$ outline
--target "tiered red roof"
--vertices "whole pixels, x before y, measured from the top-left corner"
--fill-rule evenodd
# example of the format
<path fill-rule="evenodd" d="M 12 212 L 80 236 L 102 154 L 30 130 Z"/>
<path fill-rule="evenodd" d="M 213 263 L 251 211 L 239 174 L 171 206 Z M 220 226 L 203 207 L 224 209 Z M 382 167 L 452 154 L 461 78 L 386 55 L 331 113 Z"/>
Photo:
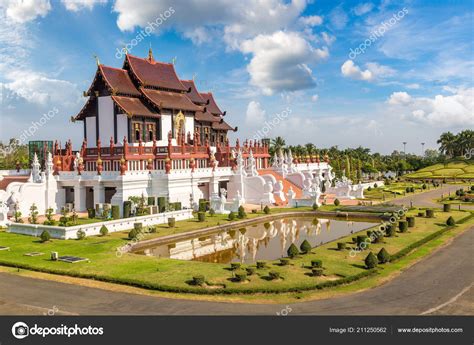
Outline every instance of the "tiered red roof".
<path fill-rule="evenodd" d="M 210 92 L 206 93 L 200 93 L 201 96 L 205 99 L 207 103 L 206 107 L 209 112 L 215 115 L 224 115 L 224 114 L 219 108 L 217 104 L 214 99 L 213 94 Z"/>
<path fill-rule="evenodd" d="M 168 89 L 182 92 L 188 89 L 182 84 L 177 75 L 173 64 L 169 63 L 156 62 L 152 57 L 147 59 L 137 57 L 127 54 L 124 65 L 124 69 L 129 66 L 132 72 L 142 86 L 150 86 L 164 89 Z"/>
<path fill-rule="evenodd" d="M 138 98 L 127 97 L 119 96 L 111 96 L 116 105 L 123 110 L 126 114 L 130 116 L 137 115 L 151 117 L 159 117 L 160 115 L 155 112 L 150 111 L 142 101 Z"/>
<path fill-rule="evenodd" d="M 99 69 L 102 74 L 104 80 L 107 84 L 112 90 L 114 92 L 118 94 L 124 94 L 136 96 L 140 96 L 140 93 L 134 85 L 130 78 L 127 71 L 122 69 L 99 65 Z"/>
<path fill-rule="evenodd" d="M 174 92 L 162 91 L 140 87 L 140 91 L 142 92 L 144 96 L 161 109 L 171 109 L 193 111 L 200 111 L 202 108 L 194 104 L 185 94 L 179 93 Z"/>
<path fill-rule="evenodd" d="M 195 103 L 200 105 L 204 105 L 207 102 L 201 95 L 197 90 L 197 89 L 193 80 L 181 80 L 182 84 L 190 91 L 187 95 L 189 99 Z"/>

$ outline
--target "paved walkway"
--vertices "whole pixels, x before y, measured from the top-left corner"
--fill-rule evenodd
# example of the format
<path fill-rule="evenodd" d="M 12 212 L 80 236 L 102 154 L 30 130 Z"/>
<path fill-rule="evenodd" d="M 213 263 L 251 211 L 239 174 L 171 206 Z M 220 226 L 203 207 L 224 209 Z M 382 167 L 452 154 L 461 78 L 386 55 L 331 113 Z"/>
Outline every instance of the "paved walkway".
<path fill-rule="evenodd" d="M 260 314 L 274 315 L 291 310 L 290 315 L 304 314 L 367 315 L 416 315 L 424 313 L 429 314 L 463 314 L 474 315 L 474 263 L 472 256 L 474 241 L 474 226 L 455 239 L 452 243 L 414 265 L 388 283 L 373 289 L 358 293 L 335 298 L 284 305 L 267 305 L 211 302 L 180 300 L 115 292 L 98 289 L 0 273 L 0 314 L 43 314 L 52 310 L 59 314 L 112 315 L 175 315 L 211 315 Z"/>
<path fill-rule="evenodd" d="M 465 188 L 468 186 L 458 185 L 445 185 L 441 187 L 426 192 L 414 194 L 409 194 L 405 197 L 393 200 L 389 200 L 386 202 L 402 205 L 410 206 L 410 201 L 412 201 L 414 206 L 425 207 L 441 208 L 442 204 L 437 203 L 434 201 L 442 196 L 442 195 L 447 196 L 449 192 L 453 194 L 460 188 Z M 474 205 L 461 205 L 461 209 L 466 210 L 474 210 Z M 452 205 L 452 209 L 457 209 L 459 205 Z"/>

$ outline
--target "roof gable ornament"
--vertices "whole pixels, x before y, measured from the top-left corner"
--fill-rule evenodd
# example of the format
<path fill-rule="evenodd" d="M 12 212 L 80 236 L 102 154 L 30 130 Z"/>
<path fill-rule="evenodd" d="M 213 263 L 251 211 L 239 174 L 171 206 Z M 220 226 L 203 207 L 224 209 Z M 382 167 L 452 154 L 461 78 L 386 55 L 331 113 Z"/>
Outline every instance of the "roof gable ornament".
<path fill-rule="evenodd" d="M 151 44 L 150 42 L 150 45 L 148 53 L 148 58 L 147 60 L 151 63 L 155 62 L 153 55 Z"/>
<path fill-rule="evenodd" d="M 97 66 L 100 66 L 101 64 L 97 55 L 95 54 L 92 56 L 95 58 Z"/>

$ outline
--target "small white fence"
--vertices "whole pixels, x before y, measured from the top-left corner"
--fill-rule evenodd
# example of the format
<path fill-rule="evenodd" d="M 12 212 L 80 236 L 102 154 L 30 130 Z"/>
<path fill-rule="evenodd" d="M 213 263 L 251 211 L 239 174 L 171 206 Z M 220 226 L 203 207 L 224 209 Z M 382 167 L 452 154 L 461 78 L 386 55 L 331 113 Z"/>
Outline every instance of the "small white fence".
<path fill-rule="evenodd" d="M 176 221 L 189 219 L 193 218 L 192 209 L 186 209 L 184 210 L 174 211 L 149 215 L 126 218 L 81 225 L 77 225 L 68 227 L 56 226 L 50 226 L 39 224 L 33 224 L 11 223 L 9 224 L 7 232 L 39 237 L 44 230 L 47 230 L 52 238 L 61 239 L 77 239 L 77 231 L 81 230 L 85 232 L 86 236 L 100 235 L 100 228 L 104 225 L 106 226 L 109 232 L 115 232 L 133 229 L 135 223 L 139 222 L 143 224 L 143 227 L 167 223 L 169 218 L 175 218 Z"/>

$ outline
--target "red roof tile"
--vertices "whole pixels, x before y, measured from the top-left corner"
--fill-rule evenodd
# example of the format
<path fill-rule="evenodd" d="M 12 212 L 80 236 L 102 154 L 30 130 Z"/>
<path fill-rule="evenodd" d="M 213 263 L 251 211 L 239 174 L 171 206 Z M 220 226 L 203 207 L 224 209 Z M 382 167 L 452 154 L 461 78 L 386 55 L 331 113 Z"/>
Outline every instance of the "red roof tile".
<path fill-rule="evenodd" d="M 117 93 L 131 95 L 135 96 L 139 96 L 140 94 L 136 87 L 135 87 L 126 70 L 99 65 L 99 69 L 105 81 L 109 86 L 113 90 Z"/>
<path fill-rule="evenodd" d="M 190 88 L 192 92 L 187 93 L 188 98 L 190 98 L 194 103 L 202 105 L 206 103 L 207 101 L 208 100 L 204 99 L 198 91 L 193 80 L 181 80 L 182 84 L 188 89 Z"/>
<path fill-rule="evenodd" d="M 221 121 L 212 123 L 212 128 L 218 130 L 236 130 L 228 124 L 223 120 Z"/>
<path fill-rule="evenodd" d="M 173 64 L 167 63 L 157 62 L 153 60 L 145 59 L 126 54 L 126 61 L 129 65 L 132 72 L 137 78 L 142 85 L 174 90 L 181 91 L 186 91 L 187 89 L 178 78 Z"/>
<path fill-rule="evenodd" d="M 221 120 L 220 116 L 218 116 L 214 115 L 207 111 L 206 112 L 198 111 L 195 114 L 195 120 L 201 122 L 218 122 Z"/>
<path fill-rule="evenodd" d="M 119 96 L 111 96 L 114 101 L 126 114 L 131 116 L 136 115 L 152 117 L 158 117 L 161 116 L 157 113 L 150 111 L 146 105 L 138 98 L 127 97 Z"/>
<path fill-rule="evenodd" d="M 208 111 L 215 115 L 222 115 L 223 113 L 219 108 L 217 104 L 214 99 L 213 95 L 210 91 L 209 93 L 200 93 L 200 95 L 207 101 L 205 102 L 209 101 L 209 103 L 206 107 Z"/>
<path fill-rule="evenodd" d="M 151 89 L 146 89 L 140 86 L 140 91 L 151 101 L 160 108 L 192 111 L 200 111 L 202 108 L 194 104 L 185 94 L 181 93 L 162 91 Z"/>

